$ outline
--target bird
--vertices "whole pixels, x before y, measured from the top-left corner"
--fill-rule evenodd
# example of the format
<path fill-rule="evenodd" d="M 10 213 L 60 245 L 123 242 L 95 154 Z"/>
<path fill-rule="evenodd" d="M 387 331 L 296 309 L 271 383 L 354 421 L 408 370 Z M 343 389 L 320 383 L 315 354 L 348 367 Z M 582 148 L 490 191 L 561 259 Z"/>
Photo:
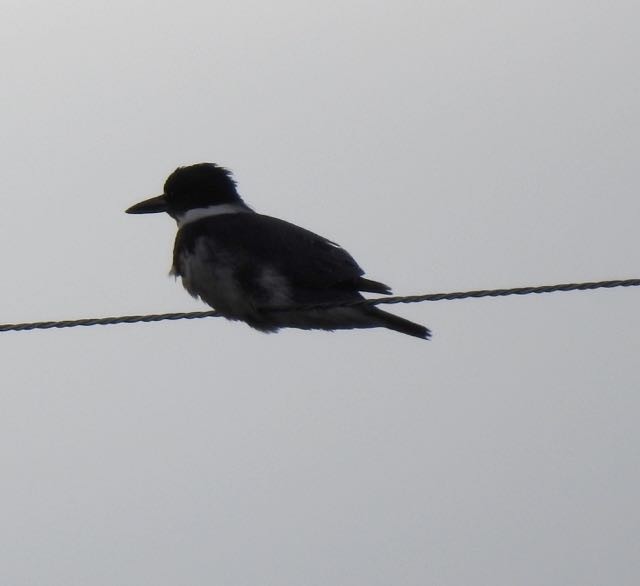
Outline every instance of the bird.
<path fill-rule="evenodd" d="M 239 195 L 236 182 L 230 170 L 215 163 L 199 163 L 177 168 L 166 180 L 162 194 L 137 203 L 126 210 L 128 214 L 166 213 L 177 222 L 178 229 L 174 246 L 171 274 L 181 278 L 183 286 L 193 297 L 199 298 L 228 320 L 244 322 L 256 330 L 272 334 L 282 328 L 332 330 L 371 328 L 385 328 L 426 340 L 430 338 L 430 329 L 370 305 L 344 305 L 365 299 L 362 293 L 391 294 L 391 289 L 386 284 L 365 278 L 364 272 L 348 252 L 334 242 L 287 221 L 255 212 Z M 309 307 L 323 304 L 330 307 Z"/>

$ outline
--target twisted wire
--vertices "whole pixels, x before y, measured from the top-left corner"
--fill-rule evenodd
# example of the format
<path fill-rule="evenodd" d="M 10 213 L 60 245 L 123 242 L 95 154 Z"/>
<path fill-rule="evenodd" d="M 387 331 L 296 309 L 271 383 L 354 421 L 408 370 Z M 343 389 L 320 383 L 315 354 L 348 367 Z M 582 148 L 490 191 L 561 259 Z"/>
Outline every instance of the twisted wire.
<path fill-rule="evenodd" d="M 363 306 L 371 306 L 385 304 L 414 303 L 426 301 L 457 300 L 472 298 L 499 297 L 560 292 L 593 290 L 595 289 L 640 286 L 640 279 L 627 279 L 592 282 L 534 286 L 511 288 L 474 290 L 461 292 L 438 293 L 366 299 L 341 303 L 305 305 L 290 307 L 274 308 L 270 311 L 281 311 L 323 309 L 334 307 Z M 50 321 L 9 324 L 0 324 L 0 332 L 41 330 L 57 328 L 68 328 L 80 326 L 108 325 L 138 323 L 146 323 L 170 320 L 195 319 L 220 316 L 217 311 L 211 311 L 187 312 L 80 319 L 72 320 Z"/>

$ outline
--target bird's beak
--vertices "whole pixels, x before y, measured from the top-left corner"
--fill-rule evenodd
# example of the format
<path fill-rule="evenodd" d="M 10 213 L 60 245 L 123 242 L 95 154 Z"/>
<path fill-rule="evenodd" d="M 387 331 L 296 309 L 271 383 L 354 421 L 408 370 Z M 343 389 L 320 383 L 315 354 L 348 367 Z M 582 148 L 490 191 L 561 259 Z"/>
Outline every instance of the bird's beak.
<path fill-rule="evenodd" d="M 134 214 L 167 212 L 167 204 L 166 197 L 164 194 L 143 201 L 136 204 L 127 209 L 125 213 Z"/>

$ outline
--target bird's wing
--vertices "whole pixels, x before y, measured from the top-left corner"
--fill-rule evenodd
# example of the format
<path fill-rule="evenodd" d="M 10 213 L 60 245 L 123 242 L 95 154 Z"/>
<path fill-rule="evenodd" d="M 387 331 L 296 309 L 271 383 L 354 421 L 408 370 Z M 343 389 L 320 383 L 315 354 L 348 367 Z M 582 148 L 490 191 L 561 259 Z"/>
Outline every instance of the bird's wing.
<path fill-rule="evenodd" d="M 189 239 L 194 241 L 205 234 L 212 237 L 218 251 L 230 250 L 234 255 L 242 254 L 250 264 L 271 266 L 297 286 L 312 288 L 326 288 L 344 285 L 353 290 L 357 290 L 363 271 L 349 253 L 339 246 L 329 240 L 291 223 L 265 215 L 250 213 L 221 215 L 203 219 L 190 225 Z"/>

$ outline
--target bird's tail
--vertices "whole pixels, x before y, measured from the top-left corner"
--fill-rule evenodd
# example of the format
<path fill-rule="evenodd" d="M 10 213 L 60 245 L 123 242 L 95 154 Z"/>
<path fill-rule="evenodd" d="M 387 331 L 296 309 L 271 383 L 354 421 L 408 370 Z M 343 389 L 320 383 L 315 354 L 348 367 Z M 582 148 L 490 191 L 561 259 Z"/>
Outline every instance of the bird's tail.
<path fill-rule="evenodd" d="M 376 317 L 380 322 L 380 326 L 405 334 L 427 340 L 431 337 L 431 333 L 429 329 L 421 325 L 387 312 L 381 310 L 376 307 L 367 307 L 366 311 L 368 315 Z"/>

